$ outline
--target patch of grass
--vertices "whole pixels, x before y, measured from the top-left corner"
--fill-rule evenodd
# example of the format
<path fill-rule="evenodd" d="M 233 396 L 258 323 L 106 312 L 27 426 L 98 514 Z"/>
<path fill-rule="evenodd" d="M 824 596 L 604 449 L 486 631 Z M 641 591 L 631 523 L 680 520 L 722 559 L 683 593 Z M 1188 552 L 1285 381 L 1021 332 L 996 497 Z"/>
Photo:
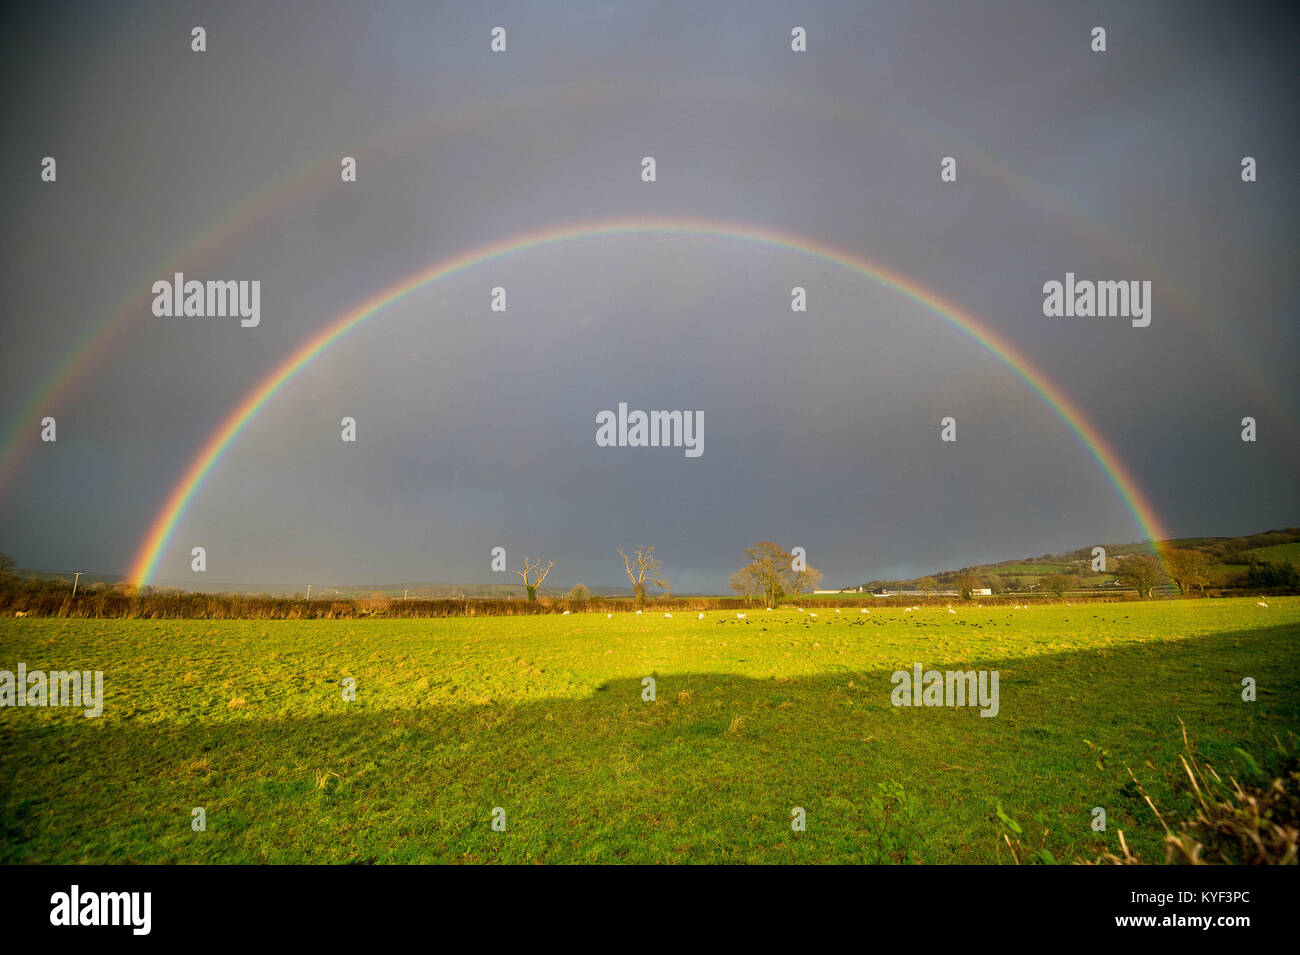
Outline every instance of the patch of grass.
<path fill-rule="evenodd" d="M 1080 565 L 1071 563 L 1026 563 L 999 565 L 989 568 L 991 572 L 1001 575 L 1024 576 L 1041 576 L 1053 574 L 1068 574 L 1080 572 Z"/>
<path fill-rule="evenodd" d="M 1271 563 L 1288 562 L 1300 566 L 1300 541 L 1276 545 L 1244 551 L 1243 556 Z"/>
<path fill-rule="evenodd" d="M 1244 765 L 1245 782 L 1221 774 L 1198 757 L 1184 730 L 1184 753 L 1178 757 L 1195 798 L 1194 815 L 1171 827 L 1134 775 L 1133 786 L 1143 797 L 1162 826 L 1166 826 L 1165 863 L 1199 865 L 1209 864 L 1296 865 L 1300 840 L 1300 765 L 1293 735 L 1286 745 L 1277 740 L 1282 769 L 1272 782 L 1254 757 L 1238 746 L 1233 749 Z M 1095 862 L 1124 865 L 1141 864 L 1143 859 L 1126 844 L 1122 831 L 1118 833 L 1121 853 L 1106 851 Z"/>
<path fill-rule="evenodd" d="M 1059 860 L 1118 852 L 1117 830 L 1146 858 L 1163 858 L 1165 833 L 1127 773 L 1131 766 L 1166 818 L 1191 818 L 1197 805 L 1178 760 L 1181 717 L 1210 764 L 1243 766 L 1238 749 L 1265 764 L 1274 740 L 1300 728 L 1300 598 L 1279 598 L 1262 610 L 1250 599 L 1006 607 L 873 608 L 870 615 L 751 610 L 743 622 L 727 611 L 667 619 L 646 614 L 387 620 L 194 620 L 0 619 L 0 669 L 103 669 L 104 716 L 90 720 L 69 708 L 0 708 L 0 862 L 900 862 L 955 863 L 1010 861 L 998 808 L 1024 826 L 1031 850 Z M 1001 700 L 995 719 L 966 708 L 891 706 L 891 674 L 916 662 L 930 669 L 998 669 Z M 1107 807 L 1108 833 L 1092 832 L 1090 809 Z M 206 808 L 207 832 L 191 831 L 191 809 Z M 790 831 L 794 806 L 807 809 L 807 831 Z M 1257 702 L 1239 697 L 1245 675 L 1258 681 Z M 641 680 L 657 681 L 657 702 L 643 702 Z M 490 828 L 496 806 L 507 810 L 506 832 Z M 346 675 L 356 679 L 356 701 L 343 700 Z"/>

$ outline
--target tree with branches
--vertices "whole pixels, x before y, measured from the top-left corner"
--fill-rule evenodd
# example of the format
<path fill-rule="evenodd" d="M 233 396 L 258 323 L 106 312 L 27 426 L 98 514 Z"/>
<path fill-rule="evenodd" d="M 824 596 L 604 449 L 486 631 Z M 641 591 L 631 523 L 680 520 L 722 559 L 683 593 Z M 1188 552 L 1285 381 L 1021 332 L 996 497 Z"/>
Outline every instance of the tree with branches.
<path fill-rule="evenodd" d="M 823 576 L 820 571 L 810 567 L 795 570 L 796 556 L 770 541 L 763 541 L 746 550 L 745 554 L 750 558 L 750 563 L 730 577 L 730 588 L 750 598 L 762 597 L 767 607 L 775 607 L 784 596 L 814 589 Z"/>
<path fill-rule="evenodd" d="M 973 599 L 975 590 L 979 588 L 979 580 L 974 574 L 968 571 L 963 571 L 957 575 L 954 581 L 954 585 L 962 599 L 968 600 Z"/>
<path fill-rule="evenodd" d="M 1166 552 L 1166 565 L 1170 576 L 1182 595 L 1189 594 L 1193 587 L 1197 587 L 1203 595 L 1205 587 L 1211 582 L 1211 562 L 1209 556 L 1200 550 L 1179 549 Z"/>
<path fill-rule="evenodd" d="M 637 547 L 629 557 L 620 546 L 617 551 L 623 560 L 628 578 L 632 585 L 638 606 L 643 606 L 648 596 L 649 587 L 654 586 L 668 591 L 670 585 L 667 578 L 663 576 L 660 560 L 654 556 L 654 547 Z"/>
<path fill-rule="evenodd" d="M 1118 563 L 1115 575 L 1121 582 L 1135 589 L 1141 598 L 1151 597 L 1155 587 L 1164 580 L 1165 575 L 1160 563 L 1155 557 L 1144 555 L 1124 556 Z"/>
<path fill-rule="evenodd" d="M 1042 588 L 1056 594 L 1057 598 L 1062 598 L 1070 591 L 1076 588 L 1079 584 L 1077 577 L 1067 574 L 1055 573 L 1042 577 L 1041 582 Z"/>
<path fill-rule="evenodd" d="M 546 576 L 554 565 L 554 561 L 548 562 L 545 568 L 541 568 L 541 561 L 531 562 L 529 557 L 525 555 L 523 559 L 524 569 L 512 571 L 523 579 L 529 602 L 536 602 L 536 594 Z"/>

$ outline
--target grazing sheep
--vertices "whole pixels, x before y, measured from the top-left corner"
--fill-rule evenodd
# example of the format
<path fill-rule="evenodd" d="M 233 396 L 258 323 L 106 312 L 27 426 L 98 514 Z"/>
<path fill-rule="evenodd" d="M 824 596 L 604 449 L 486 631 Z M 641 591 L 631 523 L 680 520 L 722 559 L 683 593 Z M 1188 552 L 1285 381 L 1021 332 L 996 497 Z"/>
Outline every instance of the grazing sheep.
<path fill-rule="evenodd" d="M 641 610 L 637 610 L 635 614 L 640 615 L 644 612 Z"/>
<path fill-rule="evenodd" d="M 670 613 L 665 613 L 664 616 L 667 619 L 672 619 L 672 614 Z"/>
<path fill-rule="evenodd" d="M 697 619 L 699 620 L 703 620 L 704 618 L 704 613 L 700 612 L 702 613 L 699 613 Z"/>
<path fill-rule="evenodd" d="M 607 619 L 612 619 L 612 613 L 607 613 Z"/>
<path fill-rule="evenodd" d="M 818 615 L 815 613 L 811 613 L 809 614 L 810 618 L 816 618 Z"/>
<path fill-rule="evenodd" d="M 1268 608 L 1268 604 L 1262 599 L 1256 603 L 1256 607 Z"/>
<path fill-rule="evenodd" d="M 562 615 L 569 615 L 571 611 L 567 610 L 562 611 Z"/>
<path fill-rule="evenodd" d="M 24 617 L 28 616 L 28 612 L 21 610 L 19 611 L 15 611 L 15 617 Z"/>
<path fill-rule="evenodd" d="M 741 613 L 737 612 L 737 619 L 743 620 L 747 619 L 747 615 L 745 613 Z"/>
<path fill-rule="evenodd" d="M 861 608 L 859 613 L 868 614 L 869 614 L 869 610 L 865 608 Z"/>
<path fill-rule="evenodd" d="M 842 612 L 841 610 L 837 608 L 835 611 L 838 614 Z"/>
<path fill-rule="evenodd" d="M 950 606 L 947 611 L 950 614 L 956 614 L 957 612 L 953 609 Z"/>

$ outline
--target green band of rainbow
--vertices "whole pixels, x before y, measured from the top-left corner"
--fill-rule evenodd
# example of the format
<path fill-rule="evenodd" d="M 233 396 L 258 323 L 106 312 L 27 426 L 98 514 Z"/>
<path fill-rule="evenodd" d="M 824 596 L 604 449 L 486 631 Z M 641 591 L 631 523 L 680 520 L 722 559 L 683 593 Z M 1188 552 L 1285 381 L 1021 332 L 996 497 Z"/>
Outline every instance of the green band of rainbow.
<path fill-rule="evenodd" d="M 880 281 L 956 326 L 1010 366 L 1072 430 L 1100 466 L 1146 538 L 1154 543 L 1167 538 L 1155 511 L 1122 461 L 1080 409 L 1012 346 L 968 312 L 903 275 L 855 254 L 798 236 L 739 224 L 676 219 L 588 221 L 517 235 L 438 262 L 394 284 L 340 316 L 292 353 L 241 401 L 203 445 L 159 510 L 133 561 L 130 578 L 138 587 L 147 584 L 177 525 L 202 483 L 237 437 L 265 405 L 313 359 L 367 319 L 431 283 L 504 256 L 576 239 L 658 234 L 741 240 L 816 258 Z"/>

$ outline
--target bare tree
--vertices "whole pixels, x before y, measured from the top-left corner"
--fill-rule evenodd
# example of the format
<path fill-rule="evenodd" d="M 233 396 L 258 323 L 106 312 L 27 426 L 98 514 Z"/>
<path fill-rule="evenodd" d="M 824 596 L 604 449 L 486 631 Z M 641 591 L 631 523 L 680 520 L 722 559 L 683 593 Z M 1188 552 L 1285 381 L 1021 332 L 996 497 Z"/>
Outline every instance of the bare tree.
<path fill-rule="evenodd" d="M 670 582 L 663 576 L 660 560 L 654 556 L 654 546 L 636 548 L 631 556 L 625 554 L 622 548 L 618 548 L 619 555 L 623 558 L 626 573 L 632 585 L 637 604 L 644 605 L 650 585 L 667 590 Z"/>
<path fill-rule="evenodd" d="M 524 569 L 512 571 L 523 578 L 529 602 L 535 602 L 537 591 L 552 567 L 554 566 L 554 561 L 548 562 L 545 568 L 541 568 L 541 561 L 531 562 L 529 557 L 525 555 L 523 559 Z M 530 583 L 530 574 L 533 578 Z"/>

